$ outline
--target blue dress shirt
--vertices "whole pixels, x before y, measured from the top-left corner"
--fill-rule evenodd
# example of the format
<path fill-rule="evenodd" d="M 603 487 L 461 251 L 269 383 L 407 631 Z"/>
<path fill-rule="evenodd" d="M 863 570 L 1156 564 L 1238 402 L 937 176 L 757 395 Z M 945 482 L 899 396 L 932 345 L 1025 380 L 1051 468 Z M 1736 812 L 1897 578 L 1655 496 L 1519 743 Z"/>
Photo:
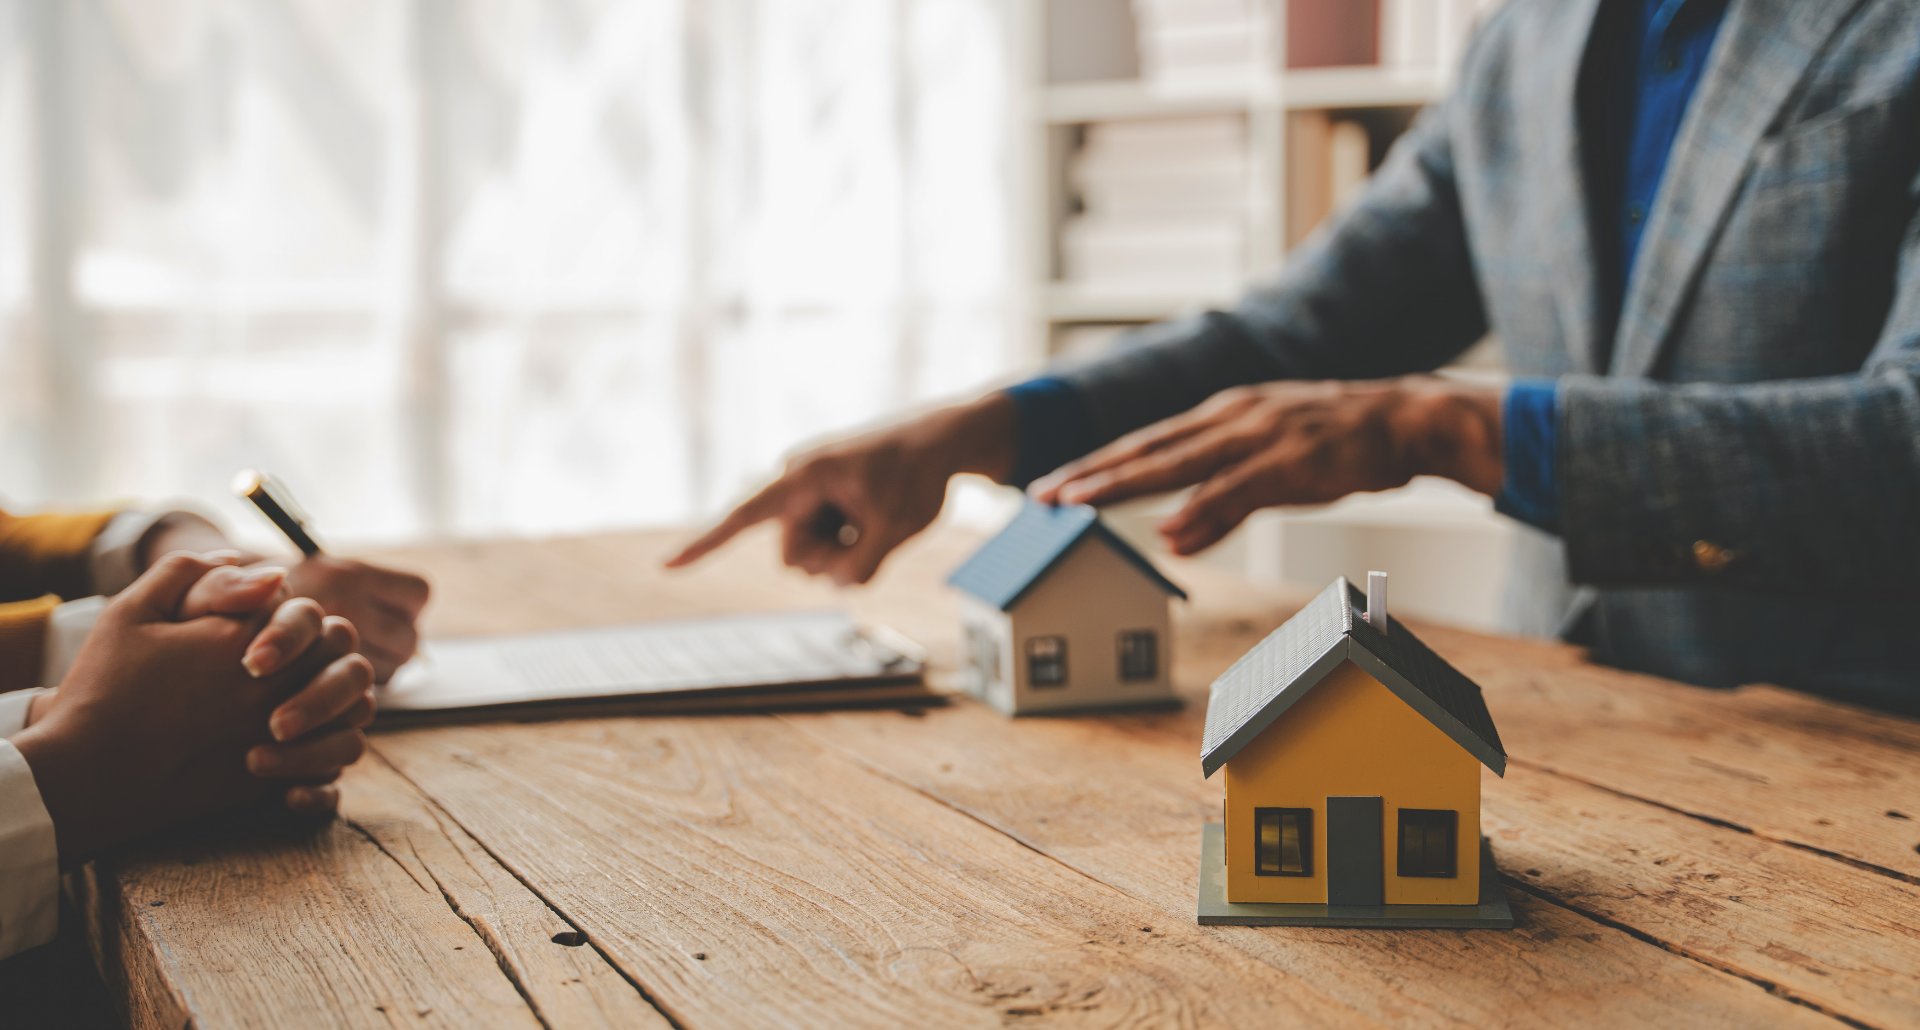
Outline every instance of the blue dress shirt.
<path fill-rule="evenodd" d="M 1683 119 L 1704 71 L 1728 0 L 1602 0 L 1581 84 L 1581 115 L 1586 142 L 1586 172 L 1601 274 L 1603 339 L 1611 342 L 1644 231 Z M 1504 403 L 1504 450 L 1506 477 L 1495 507 L 1510 516 L 1551 532 L 1558 525 L 1557 422 L 1553 382 L 1523 380 L 1512 384 Z"/>
<path fill-rule="evenodd" d="M 1092 418 L 1083 395 L 1066 381 L 1053 376 L 1041 376 L 1012 386 L 1006 391 L 1015 404 L 1017 451 L 1012 483 L 1022 487 L 1074 459 L 1088 453 L 1100 445 L 1092 429 Z"/>
<path fill-rule="evenodd" d="M 1580 112 L 1595 243 L 1601 257 L 1604 339 L 1611 339 L 1646 224 L 1687 108 L 1703 76 L 1728 0 L 1602 0 L 1582 75 Z M 1550 380 L 1519 380 L 1512 384 L 1503 402 L 1505 481 L 1495 507 L 1510 516 L 1551 531 L 1558 525 L 1556 385 Z M 1019 421 L 1016 483 L 1024 484 L 1097 446 L 1084 398 L 1061 379 L 1045 376 L 1009 388 Z"/>

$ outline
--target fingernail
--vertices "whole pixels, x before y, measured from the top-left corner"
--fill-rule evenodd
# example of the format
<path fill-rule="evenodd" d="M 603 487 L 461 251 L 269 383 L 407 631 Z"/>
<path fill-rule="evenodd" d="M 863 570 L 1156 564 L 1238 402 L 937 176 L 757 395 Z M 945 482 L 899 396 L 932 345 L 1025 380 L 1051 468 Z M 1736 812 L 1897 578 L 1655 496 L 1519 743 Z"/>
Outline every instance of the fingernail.
<path fill-rule="evenodd" d="M 204 553 L 202 557 L 207 561 L 218 564 L 234 564 L 239 562 L 243 555 L 238 549 L 218 549 Z"/>
<path fill-rule="evenodd" d="M 254 645 L 243 657 L 242 664 L 244 669 L 255 678 L 261 678 L 271 672 L 280 659 L 281 655 L 278 648 L 271 644 Z"/>
<path fill-rule="evenodd" d="M 268 566 L 250 570 L 243 575 L 240 582 L 246 585 L 253 585 L 271 580 L 283 579 L 286 574 L 285 568 Z"/>
<path fill-rule="evenodd" d="M 270 720 L 270 731 L 275 740 L 279 742 L 285 742 L 298 736 L 302 728 L 297 717 L 289 713 L 281 713 L 273 716 Z"/>
<path fill-rule="evenodd" d="M 264 775 L 268 761 L 268 753 L 264 747 L 256 747 L 249 750 L 246 756 L 246 764 L 250 773 L 256 776 Z"/>
<path fill-rule="evenodd" d="M 299 808 L 309 806 L 315 803 L 318 795 L 311 787 L 297 786 L 289 789 L 285 797 L 285 803 L 290 808 Z"/>

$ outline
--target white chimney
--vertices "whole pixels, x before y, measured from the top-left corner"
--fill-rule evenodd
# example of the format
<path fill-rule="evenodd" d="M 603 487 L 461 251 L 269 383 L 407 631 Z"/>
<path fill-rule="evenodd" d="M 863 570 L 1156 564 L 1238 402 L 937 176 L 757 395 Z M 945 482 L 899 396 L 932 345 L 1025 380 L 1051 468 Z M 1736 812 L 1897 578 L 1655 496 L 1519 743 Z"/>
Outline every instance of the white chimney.
<path fill-rule="evenodd" d="M 1367 579 L 1367 600 L 1366 621 L 1383 634 L 1388 633 L 1389 624 L 1387 590 L 1387 573 L 1380 571 L 1369 571 Z"/>

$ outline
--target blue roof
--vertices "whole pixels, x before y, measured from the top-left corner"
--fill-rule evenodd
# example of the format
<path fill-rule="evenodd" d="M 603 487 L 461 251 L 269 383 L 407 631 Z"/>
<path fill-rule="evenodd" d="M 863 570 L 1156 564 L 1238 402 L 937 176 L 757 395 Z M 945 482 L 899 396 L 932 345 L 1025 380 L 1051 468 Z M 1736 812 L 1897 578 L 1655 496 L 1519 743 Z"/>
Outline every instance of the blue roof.
<path fill-rule="evenodd" d="M 951 574 L 948 584 L 1002 610 L 1009 609 L 1082 539 L 1098 538 L 1168 594 L 1185 599 L 1185 592 L 1164 577 L 1148 560 L 1105 525 L 1093 508 L 1085 506 L 1050 506 L 1028 499 L 1013 521 Z"/>

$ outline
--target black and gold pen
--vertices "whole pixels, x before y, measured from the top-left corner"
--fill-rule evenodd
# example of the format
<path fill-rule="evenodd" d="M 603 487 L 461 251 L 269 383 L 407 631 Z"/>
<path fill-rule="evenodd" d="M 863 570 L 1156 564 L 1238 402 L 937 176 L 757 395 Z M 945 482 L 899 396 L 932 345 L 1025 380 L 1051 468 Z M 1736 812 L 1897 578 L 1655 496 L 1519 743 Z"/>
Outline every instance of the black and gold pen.
<path fill-rule="evenodd" d="M 234 478 L 233 489 L 236 494 L 251 502 L 308 558 L 322 553 L 322 548 L 307 528 L 303 512 L 293 500 L 285 485 L 272 476 L 253 470 L 243 470 Z"/>

